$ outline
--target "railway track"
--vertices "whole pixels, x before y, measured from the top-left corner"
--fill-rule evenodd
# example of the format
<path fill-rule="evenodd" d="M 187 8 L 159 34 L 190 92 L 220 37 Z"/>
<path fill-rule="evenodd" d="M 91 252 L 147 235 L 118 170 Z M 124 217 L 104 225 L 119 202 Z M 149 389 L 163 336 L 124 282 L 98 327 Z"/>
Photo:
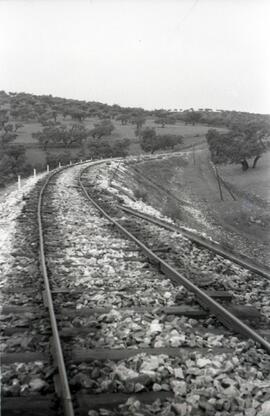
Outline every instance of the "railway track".
<path fill-rule="evenodd" d="M 198 272 L 179 260 L 178 244 L 170 230 L 160 231 L 160 224 L 149 224 L 149 219 L 135 218 L 134 213 L 121 212 L 112 195 L 101 192 L 90 183 L 88 172 L 96 169 L 93 163 L 84 170 L 78 165 L 49 177 L 43 185 L 39 202 L 39 231 L 42 271 L 45 283 L 45 303 L 50 315 L 54 363 L 47 379 L 54 375 L 53 384 L 34 397 L 29 394 L 16 397 L 7 396 L 3 398 L 4 414 L 34 414 L 39 402 L 46 402 L 45 410 L 39 414 L 118 415 L 145 414 L 183 415 L 231 414 L 253 407 L 241 387 L 241 379 L 247 389 L 244 373 L 256 372 L 254 388 L 267 376 L 269 357 L 263 350 L 270 352 L 269 342 L 263 336 L 268 324 L 267 317 L 242 303 L 238 309 L 231 306 L 235 300 L 232 292 L 206 273 L 198 277 Z M 29 306 L 6 305 L 2 313 L 36 314 L 40 304 Z M 10 353 L 4 354 L 4 365 L 13 362 L 17 358 Z M 259 413 L 263 397 L 254 393 Z M 32 356 L 28 354 L 29 363 L 34 358 L 44 359 L 44 354 Z M 255 323 L 262 331 L 256 331 L 250 326 Z M 16 355 L 26 359 L 25 351 Z M 218 393 L 211 402 L 214 388 Z M 13 328 L 10 332 L 16 333 L 20 327 Z M 186 258 L 182 245 L 181 255 Z M 242 337 L 234 336 L 241 331 Z M 247 340 L 251 337 L 257 344 Z M 45 335 L 51 332 L 46 328 Z M 185 242 L 187 250 L 191 247 Z"/>
<path fill-rule="evenodd" d="M 268 267 L 257 262 L 244 255 L 235 253 L 231 250 L 223 249 L 220 245 L 194 233 L 190 231 L 188 231 L 184 228 L 179 226 L 173 225 L 167 222 L 126 206 L 120 205 L 119 203 L 118 207 L 125 212 L 149 222 L 157 225 L 173 232 L 179 232 L 185 237 L 189 239 L 200 246 L 210 250 L 223 257 L 228 259 L 233 262 L 269 280 L 270 280 L 270 270 Z"/>

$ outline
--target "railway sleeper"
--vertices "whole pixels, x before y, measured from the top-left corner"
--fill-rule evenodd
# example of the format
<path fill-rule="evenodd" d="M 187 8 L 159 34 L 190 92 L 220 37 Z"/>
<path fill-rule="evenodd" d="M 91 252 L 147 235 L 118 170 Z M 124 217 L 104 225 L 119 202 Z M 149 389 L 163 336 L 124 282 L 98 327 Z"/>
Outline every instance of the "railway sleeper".
<path fill-rule="evenodd" d="M 30 396 L 4 397 L 1 398 L 1 416 L 37 416 L 37 414 L 40 416 L 55 416 L 60 415 L 56 409 L 56 400 L 54 395 L 49 395 L 44 396 L 40 395 L 28 395 Z"/>
<path fill-rule="evenodd" d="M 187 357 L 192 352 L 199 352 L 205 356 L 213 354 L 224 354 L 222 353 L 230 354 L 234 354 L 234 348 L 214 347 L 215 348 L 190 347 L 186 347 L 172 347 L 150 348 L 122 348 L 116 349 L 108 348 L 86 349 L 74 349 L 66 355 L 66 360 L 74 363 L 91 362 L 96 360 L 101 361 L 119 361 L 131 358 L 139 354 L 154 355 L 161 355 L 163 354 L 172 357 L 179 357 L 183 358 Z"/>
<path fill-rule="evenodd" d="M 95 395 L 87 395 L 77 394 L 76 398 L 79 408 L 79 412 L 80 416 L 87 416 L 90 409 L 95 410 L 100 408 L 113 409 L 126 402 L 131 396 L 142 403 L 147 404 L 153 403 L 156 399 L 163 401 L 169 398 L 173 398 L 174 394 L 171 392 L 160 391 L 158 392 L 147 392 L 134 394 L 122 393 L 103 393 Z"/>

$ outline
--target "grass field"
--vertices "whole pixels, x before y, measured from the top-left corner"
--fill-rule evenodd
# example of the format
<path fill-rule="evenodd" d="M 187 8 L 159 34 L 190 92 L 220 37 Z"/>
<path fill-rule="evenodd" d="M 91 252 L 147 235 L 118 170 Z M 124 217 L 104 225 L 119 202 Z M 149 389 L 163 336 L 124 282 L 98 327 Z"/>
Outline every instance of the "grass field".
<path fill-rule="evenodd" d="M 154 123 L 154 119 L 148 119 L 144 126 L 154 128 L 156 129 L 157 134 L 174 134 L 183 136 L 183 143 L 178 147 L 178 151 L 183 147 L 195 145 L 202 142 L 209 128 L 208 126 L 199 124 L 194 126 L 190 125 L 186 125 L 182 122 L 178 122 L 174 125 L 168 125 L 163 128 Z M 41 124 L 36 122 L 25 123 L 24 126 L 17 131 L 18 135 L 15 143 L 26 144 L 28 145 L 33 144 L 33 148 L 28 148 L 26 152 L 27 161 L 33 165 L 37 164 L 37 165 L 45 162 L 45 153 L 42 149 L 34 147 L 37 142 L 37 140 L 32 137 L 32 133 L 42 130 Z M 135 135 L 135 126 L 130 124 L 122 125 L 120 121 L 114 121 L 113 121 L 115 128 L 108 140 L 112 141 L 120 140 L 126 138 L 130 140 L 130 145 L 129 150 L 130 154 L 138 154 L 142 153 L 138 138 Z M 87 118 L 83 123 L 86 128 L 90 130 L 94 127 L 94 124 L 100 121 L 98 118 Z M 66 126 L 71 126 L 74 122 L 73 120 L 66 118 L 68 119 L 59 118 L 59 121 Z M 52 152 L 57 153 L 61 153 L 64 149 L 51 149 Z M 76 154 L 76 149 L 71 149 L 71 153 Z M 222 131 L 226 129 L 218 129 Z"/>
<path fill-rule="evenodd" d="M 250 193 L 263 200 L 270 203 L 270 191 L 269 187 L 270 179 L 270 152 L 266 152 L 268 153 L 263 154 L 257 165 L 255 169 L 250 168 L 245 172 L 243 172 L 240 165 L 223 165 L 218 168 L 223 178 L 238 189 L 242 190 L 243 192 Z"/>

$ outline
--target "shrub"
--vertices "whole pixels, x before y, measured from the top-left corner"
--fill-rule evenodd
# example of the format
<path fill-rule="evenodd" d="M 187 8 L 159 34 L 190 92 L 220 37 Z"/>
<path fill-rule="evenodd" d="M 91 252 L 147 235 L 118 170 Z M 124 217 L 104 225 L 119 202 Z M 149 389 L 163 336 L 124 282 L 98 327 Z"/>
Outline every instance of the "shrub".
<path fill-rule="evenodd" d="M 138 189 L 135 189 L 133 193 L 135 198 L 143 201 L 144 202 L 148 201 L 147 200 L 148 194 L 146 191 L 136 188 Z"/>

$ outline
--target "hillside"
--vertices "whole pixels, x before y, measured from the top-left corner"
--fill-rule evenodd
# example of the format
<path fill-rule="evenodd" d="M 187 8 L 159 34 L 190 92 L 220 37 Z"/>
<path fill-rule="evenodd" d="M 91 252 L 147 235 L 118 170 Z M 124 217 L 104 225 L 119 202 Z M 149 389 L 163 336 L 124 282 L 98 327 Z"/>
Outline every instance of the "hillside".
<path fill-rule="evenodd" d="M 35 167 L 38 171 L 43 171 L 48 163 L 52 167 L 57 166 L 59 162 L 67 163 L 71 160 L 102 157 L 119 156 L 144 153 L 141 146 L 142 132 L 146 129 L 153 129 L 158 138 L 163 136 L 164 142 L 159 148 L 166 151 L 186 149 L 195 145 L 205 147 L 205 136 L 210 127 L 225 133 L 229 127 L 236 123 L 254 121 L 261 122 L 269 120 L 269 116 L 242 112 L 205 109 L 172 110 L 156 109 L 151 111 L 140 108 L 122 107 L 116 104 L 109 105 L 93 101 L 91 102 L 55 97 L 48 95 L 39 96 L 25 93 L 8 93 L 0 91 L 1 154 L 0 167 L 1 183 L 12 180 L 17 174 L 26 175 Z M 174 138 L 174 144 L 166 146 L 166 142 L 170 136 Z"/>

